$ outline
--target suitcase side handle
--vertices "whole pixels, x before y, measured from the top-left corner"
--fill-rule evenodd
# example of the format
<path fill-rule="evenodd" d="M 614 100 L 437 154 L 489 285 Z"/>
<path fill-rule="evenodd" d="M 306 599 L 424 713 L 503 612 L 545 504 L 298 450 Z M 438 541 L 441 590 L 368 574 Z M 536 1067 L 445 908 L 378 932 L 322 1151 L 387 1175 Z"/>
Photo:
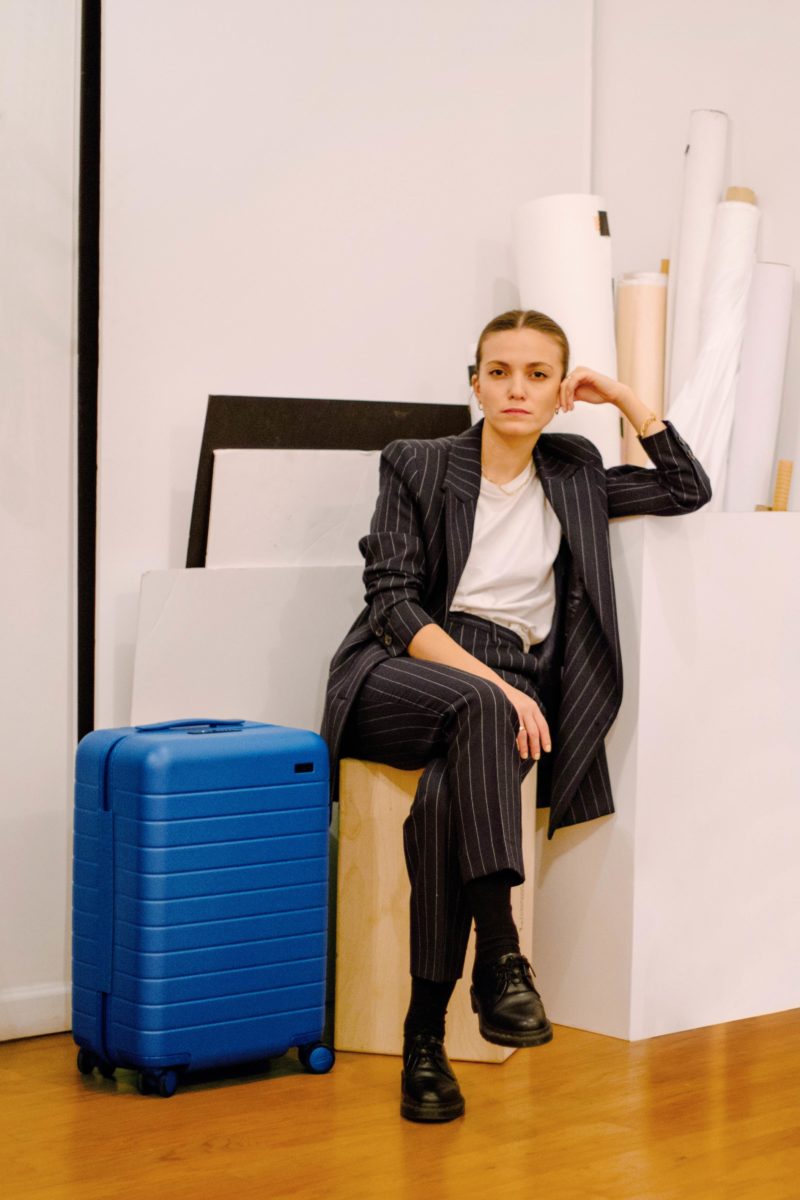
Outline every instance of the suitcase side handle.
<path fill-rule="evenodd" d="M 197 729 L 216 729 L 221 727 L 228 728 L 241 728 L 247 722 L 239 719 L 222 720 L 216 719 L 188 719 L 186 720 L 168 721 L 157 723 L 136 726 L 136 731 L 142 733 L 173 730 L 175 731 Z"/>

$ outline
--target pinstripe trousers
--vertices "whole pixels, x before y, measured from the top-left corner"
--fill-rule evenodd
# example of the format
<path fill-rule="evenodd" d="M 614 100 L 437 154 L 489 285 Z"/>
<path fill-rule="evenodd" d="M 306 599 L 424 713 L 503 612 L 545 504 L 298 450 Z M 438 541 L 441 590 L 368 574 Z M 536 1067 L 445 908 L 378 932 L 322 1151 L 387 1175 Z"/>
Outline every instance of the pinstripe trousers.
<path fill-rule="evenodd" d="M 404 849 L 411 886 L 411 975 L 437 981 L 450 981 L 461 977 L 471 922 L 464 883 L 500 871 L 509 871 L 517 884 L 524 880 L 521 834 L 521 782 L 534 763 L 520 758 L 516 738 L 519 722 L 514 706 L 493 682 L 454 668 L 401 656 L 379 663 L 368 675 L 348 718 L 343 753 L 405 769 L 424 768 L 404 830 Z M 526 652 L 516 633 L 470 614 L 452 613 L 445 627 L 450 636 L 512 685 L 536 699 L 548 719 L 547 698 L 553 695 L 555 670 L 549 666 L 549 678 L 543 678 L 537 658 L 548 640 Z"/>

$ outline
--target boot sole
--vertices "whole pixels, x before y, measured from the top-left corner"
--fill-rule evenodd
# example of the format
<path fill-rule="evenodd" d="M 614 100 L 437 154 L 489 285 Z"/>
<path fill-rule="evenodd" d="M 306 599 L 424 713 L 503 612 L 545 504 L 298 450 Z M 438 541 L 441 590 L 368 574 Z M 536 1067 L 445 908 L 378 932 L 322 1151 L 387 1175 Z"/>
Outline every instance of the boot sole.
<path fill-rule="evenodd" d="M 471 1003 L 473 1011 L 478 1015 L 479 1031 L 483 1039 L 493 1044 L 518 1048 L 529 1048 L 548 1043 L 553 1039 L 553 1033 L 552 1027 L 548 1021 L 546 1027 L 526 1033 L 514 1033 L 510 1031 L 495 1028 L 484 1022 L 473 994 L 471 992 Z"/>
<path fill-rule="evenodd" d="M 427 1106 L 404 1100 L 401 1104 L 401 1116 L 408 1120 L 420 1123 L 445 1123 L 464 1115 L 466 1106 L 463 1102 L 457 1106 Z"/>
<path fill-rule="evenodd" d="M 485 1025 L 479 1018 L 479 1031 L 484 1040 L 497 1045 L 519 1048 L 533 1047 L 551 1042 L 553 1036 L 552 1027 L 529 1034 L 512 1034 L 505 1031 L 497 1030 Z"/>
<path fill-rule="evenodd" d="M 403 1096 L 400 1111 L 403 1118 L 411 1121 L 423 1123 L 441 1123 L 450 1121 L 465 1114 L 465 1103 L 463 1098 L 449 1103 L 426 1103 L 415 1101 Z M 401 1073 L 401 1087 L 404 1081 Z"/>

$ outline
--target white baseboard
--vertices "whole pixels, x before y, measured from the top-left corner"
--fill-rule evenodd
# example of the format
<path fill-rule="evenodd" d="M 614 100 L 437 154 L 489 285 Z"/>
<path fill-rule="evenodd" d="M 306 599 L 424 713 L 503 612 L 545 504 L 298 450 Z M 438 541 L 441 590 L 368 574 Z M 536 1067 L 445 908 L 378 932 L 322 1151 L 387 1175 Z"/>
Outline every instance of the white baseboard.
<path fill-rule="evenodd" d="M 62 982 L 35 986 L 0 990 L 0 1041 L 29 1037 L 65 1031 L 71 1029 L 71 989 L 69 983 Z"/>

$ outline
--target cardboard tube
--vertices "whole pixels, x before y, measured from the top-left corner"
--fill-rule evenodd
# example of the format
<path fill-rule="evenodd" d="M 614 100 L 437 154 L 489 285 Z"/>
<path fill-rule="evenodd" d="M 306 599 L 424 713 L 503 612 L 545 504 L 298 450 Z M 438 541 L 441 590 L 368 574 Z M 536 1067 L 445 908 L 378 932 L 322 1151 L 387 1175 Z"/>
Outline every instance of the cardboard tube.
<path fill-rule="evenodd" d="M 756 204 L 757 200 L 756 193 L 751 189 L 746 187 L 730 186 L 726 192 L 725 199 L 729 201 L 739 201 L 747 203 Z"/>
<path fill-rule="evenodd" d="M 778 460 L 773 500 L 772 511 L 787 511 L 794 463 L 790 460 Z"/>
<path fill-rule="evenodd" d="M 634 393 L 658 416 L 662 416 L 667 292 L 667 275 L 660 273 L 631 273 L 619 277 L 616 284 L 617 311 L 616 316 L 618 379 L 633 389 Z M 624 432 L 623 461 L 628 464 L 650 466 L 650 460 L 638 439 L 636 430 L 626 420 Z"/>

